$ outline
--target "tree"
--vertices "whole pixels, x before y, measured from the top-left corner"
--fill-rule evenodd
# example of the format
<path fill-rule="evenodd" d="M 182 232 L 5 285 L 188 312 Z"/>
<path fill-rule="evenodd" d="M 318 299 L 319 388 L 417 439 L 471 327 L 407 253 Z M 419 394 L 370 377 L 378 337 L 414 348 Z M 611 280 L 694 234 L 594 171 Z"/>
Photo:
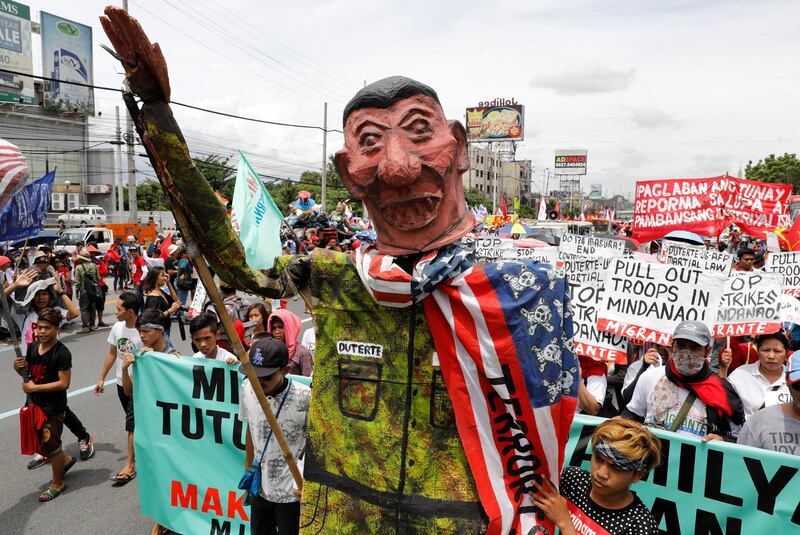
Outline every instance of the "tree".
<path fill-rule="evenodd" d="M 223 196 L 228 199 L 232 199 L 234 190 L 236 168 L 230 164 L 230 158 L 224 158 L 218 155 L 213 154 L 201 159 L 194 158 L 195 164 L 206 179 L 213 190 L 218 191 Z"/>
<path fill-rule="evenodd" d="M 137 191 L 137 206 L 139 211 L 165 211 L 170 209 L 166 196 L 161 185 L 158 181 L 151 179 L 146 179 L 137 184 L 136 193 Z M 124 210 L 129 210 L 128 193 L 128 186 L 123 187 Z"/>
<path fill-rule="evenodd" d="M 491 206 L 491 200 L 487 197 L 480 191 L 476 188 L 468 188 L 464 190 L 465 199 L 469 207 L 477 207 L 481 205 L 481 204 L 488 208 Z"/>
<path fill-rule="evenodd" d="M 752 161 L 748 162 L 745 172 L 747 179 L 772 183 L 791 184 L 794 193 L 800 192 L 800 162 L 795 154 L 786 153 L 782 156 L 770 155 L 754 164 Z"/>

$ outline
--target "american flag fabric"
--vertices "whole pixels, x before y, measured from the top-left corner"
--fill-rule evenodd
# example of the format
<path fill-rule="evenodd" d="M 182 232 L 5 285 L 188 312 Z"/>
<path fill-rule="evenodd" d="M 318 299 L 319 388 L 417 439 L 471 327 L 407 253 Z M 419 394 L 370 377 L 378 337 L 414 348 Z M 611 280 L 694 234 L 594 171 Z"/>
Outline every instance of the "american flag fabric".
<path fill-rule="evenodd" d="M 564 450 L 577 402 L 579 367 L 573 351 L 572 324 L 565 278 L 553 269 L 530 261 L 501 262 L 474 266 L 470 251 L 453 245 L 425 255 L 409 275 L 393 259 L 366 247 L 355 258 L 359 274 L 378 303 L 390 306 L 405 306 L 422 301 L 445 381 L 456 412 L 458 430 L 489 522 L 488 535 L 527 535 L 531 533 L 555 533 L 553 524 L 531 504 L 532 481 L 547 477 L 557 486 L 564 459 Z"/>
<path fill-rule="evenodd" d="M 6 206 L 15 193 L 24 187 L 30 175 L 26 160 L 19 148 L 15 145 L 3 139 L 0 139 L 0 210 Z"/>

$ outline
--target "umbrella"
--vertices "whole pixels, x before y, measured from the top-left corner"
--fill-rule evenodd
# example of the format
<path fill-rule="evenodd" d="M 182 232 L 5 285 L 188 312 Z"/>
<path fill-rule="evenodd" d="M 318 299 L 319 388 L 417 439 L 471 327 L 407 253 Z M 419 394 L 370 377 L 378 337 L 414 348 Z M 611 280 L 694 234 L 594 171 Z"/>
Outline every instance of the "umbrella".
<path fill-rule="evenodd" d="M 520 223 L 512 223 L 514 224 L 509 224 L 499 229 L 499 233 L 506 234 L 517 234 L 522 235 L 529 234 L 534 231 L 529 227 Z"/>
<path fill-rule="evenodd" d="M 514 246 L 522 248 L 537 248 L 548 247 L 549 244 L 543 241 L 537 239 L 527 238 L 525 239 L 514 240 Z"/>
<path fill-rule="evenodd" d="M 696 233 L 685 231 L 679 230 L 668 233 L 664 238 L 669 240 L 679 242 L 695 245 L 704 245 L 704 238 Z"/>
<path fill-rule="evenodd" d="M 616 235 L 606 234 L 595 234 L 594 237 L 601 238 L 617 239 L 624 240 L 626 248 L 632 251 L 637 251 L 641 247 L 641 243 L 634 239 L 629 237 L 624 237 Z"/>
<path fill-rule="evenodd" d="M 550 245 L 556 246 L 560 244 L 561 238 L 552 234 L 534 229 L 534 231 L 528 234 L 527 237 L 535 239 L 540 240 Z"/>

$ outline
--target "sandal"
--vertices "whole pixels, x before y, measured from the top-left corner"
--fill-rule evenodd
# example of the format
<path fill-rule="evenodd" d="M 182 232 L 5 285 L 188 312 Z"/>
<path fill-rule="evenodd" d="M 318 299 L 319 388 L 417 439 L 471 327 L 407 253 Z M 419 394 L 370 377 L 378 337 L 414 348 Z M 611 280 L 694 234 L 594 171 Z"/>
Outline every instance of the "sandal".
<path fill-rule="evenodd" d="M 56 498 L 62 494 L 66 488 L 66 484 L 61 490 L 57 489 L 53 487 L 48 487 L 39 497 L 39 502 L 47 502 L 52 500 Z"/>
<path fill-rule="evenodd" d="M 118 487 L 122 487 L 128 483 L 136 477 L 136 472 L 129 474 L 121 474 L 119 473 L 112 478 L 114 482 L 111 486 Z"/>

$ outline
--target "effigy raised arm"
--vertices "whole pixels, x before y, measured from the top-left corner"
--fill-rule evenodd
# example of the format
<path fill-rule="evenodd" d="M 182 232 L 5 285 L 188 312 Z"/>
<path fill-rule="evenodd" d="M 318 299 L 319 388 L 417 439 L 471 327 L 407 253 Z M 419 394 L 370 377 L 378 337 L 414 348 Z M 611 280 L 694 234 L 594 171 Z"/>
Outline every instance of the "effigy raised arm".
<path fill-rule="evenodd" d="M 123 65 L 126 75 L 126 84 L 131 94 L 126 99 L 130 113 L 154 166 L 156 173 L 174 211 L 179 210 L 184 214 L 188 228 L 202 254 L 222 280 L 233 287 L 255 294 L 276 297 L 286 293 L 285 282 L 264 272 L 250 268 L 247 264 L 244 248 L 232 227 L 225 208 L 217 199 L 213 190 L 191 157 L 188 147 L 170 107 L 170 87 L 166 62 L 158 44 L 151 42 L 138 22 L 122 9 L 108 5 L 99 20 L 114 48 L 113 54 Z"/>

